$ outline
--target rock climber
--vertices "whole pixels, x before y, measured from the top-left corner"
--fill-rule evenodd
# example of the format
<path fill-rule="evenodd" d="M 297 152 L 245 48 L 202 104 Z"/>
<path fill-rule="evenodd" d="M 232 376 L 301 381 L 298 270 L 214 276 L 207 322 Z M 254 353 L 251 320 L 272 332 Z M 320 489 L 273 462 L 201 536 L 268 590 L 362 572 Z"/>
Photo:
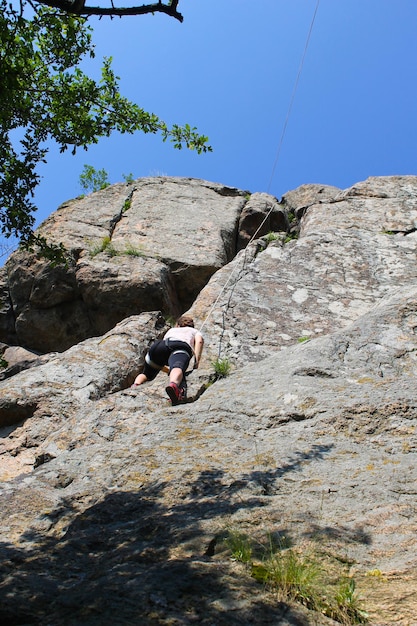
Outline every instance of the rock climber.
<path fill-rule="evenodd" d="M 145 357 L 145 363 L 143 371 L 136 378 L 132 386 L 134 388 L 148 381 L 153 381 L 160 370 L 169 373 L 169 383 L 165 390 L 174 406 L 186 400 L 185 373 L 192 357 L 194 357 L 194 369 L 198 368 L 203 350 L 204 342 L 202 334 L 194 328 L 194 322 L 192 317 L 183 314 L 177 321 L 175 326 L 167 331 L 162 340 L 158 340 L 153 343 Z"/>

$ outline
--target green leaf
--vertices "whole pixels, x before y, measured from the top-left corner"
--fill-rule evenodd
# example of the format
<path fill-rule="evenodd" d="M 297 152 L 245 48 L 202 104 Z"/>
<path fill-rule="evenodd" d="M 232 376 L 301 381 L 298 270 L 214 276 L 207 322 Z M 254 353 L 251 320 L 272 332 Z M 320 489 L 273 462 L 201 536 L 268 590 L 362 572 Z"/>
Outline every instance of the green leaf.
<path fill-rule="evenodd" d="M 118 77 L 113 72 L 111 58 L 104 58 L 99 83 L 87 75 L 78 67 L 85 57 L 95 58 L 92 40 L 92 30 L 85 19 L 53 8 L 45 7 L 22 0 L 16 8 L 5 0 L 0 0 L 0 73 L 1 77 L 0 106 L 0 229 L 5 236 L 17 236 L 26 245 L 31 239 L 36 207 L 32 200 L 40 179 L 36 168 L 47 160 L 47 142 L 56 142 L 61 154 L 69 148 L 74 155 L 79 148 L 87 149 L 115 131 L 122 133 L 159 133 L 163 141 L 170 140 L 177 149 L 187 148 L 202 153 L 211 151 L 207 137 L 198 134 L 197 129 L 186 124 L 182 127 L 175 124 L 170 128 L 154 114 L 146 111 L 120 94 Z M 94 189 L 108 183 L 105 179 L 87 177 L 84 182 Z M 41 249 L 45 242 L 38 238 L 37 245 Z M 46 246 L 45 254 L 52 254 Z M 16 141 L 16 130 L 20 140 Z"/>

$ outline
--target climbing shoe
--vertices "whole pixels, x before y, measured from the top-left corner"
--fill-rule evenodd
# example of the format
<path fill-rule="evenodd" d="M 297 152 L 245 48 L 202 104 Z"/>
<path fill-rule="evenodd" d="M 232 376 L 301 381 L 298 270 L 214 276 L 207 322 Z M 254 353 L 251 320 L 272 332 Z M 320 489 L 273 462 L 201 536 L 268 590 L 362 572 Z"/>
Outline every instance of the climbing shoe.
<path fill-rule="evenodd" d="M 185 397 L 185 393 L 184 390 L 175 383 L 170 383 L 166 388 L 166 392 L 169 397 L 171 401 L 172 405 L 176 405 L 184 401 Z"/>

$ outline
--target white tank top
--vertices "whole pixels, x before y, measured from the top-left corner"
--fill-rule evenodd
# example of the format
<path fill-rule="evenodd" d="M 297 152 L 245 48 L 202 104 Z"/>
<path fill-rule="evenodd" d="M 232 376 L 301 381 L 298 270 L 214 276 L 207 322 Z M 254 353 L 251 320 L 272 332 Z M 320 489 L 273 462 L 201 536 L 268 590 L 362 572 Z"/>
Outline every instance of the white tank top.
<path fill-rule="evenodd" d="M 164 337 L 164 339 L 170 338 L 175 339 L 186 342 L 193 350 L 195 343 L 195 336 L 200 333 L 195 328 L 191 327 L 174 327 L 167 331 Z"/>

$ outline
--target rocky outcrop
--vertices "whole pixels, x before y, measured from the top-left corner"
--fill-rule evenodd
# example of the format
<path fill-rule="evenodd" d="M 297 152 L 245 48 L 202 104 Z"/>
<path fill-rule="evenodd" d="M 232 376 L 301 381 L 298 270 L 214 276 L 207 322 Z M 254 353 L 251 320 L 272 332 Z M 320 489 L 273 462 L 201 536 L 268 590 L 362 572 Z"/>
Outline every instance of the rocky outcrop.
<path fill-rule="evenodd" d="M 0 340 L 8 344 L 15 343 L 38 352 L 62 351 L 89 337 L 103 334 L 124 318 L 146 311 L 160 310 L 169 316 L 176 316 L 189 306 L 213 273 L 233 258 L 239 245 L 239 227 L 245 236 L 250 232 L 250 225 L 239 226 L 242 210 L 247 201 L 247 192 L 210 182 L 176 178 L 137 179 L 133 184 L 119 184 L 86 197 L 65 203 L 40 226 L 39 232 L 52 242 L 62 242 L 70 253 L 69 267 L 52 267 L 32 254 L 17 252 L 8 260 L 2 278 L 0 324 Z"/>
<path fill-rule="evenodd" d="M 164 334 L 169 328 L 159 313 L 145 313 L 125 320 L 102 337 L 86 340 L 62 353 L 49 354 L 37 367 L 31 367 L 10 378 L 0 391 L 0 426 L 13 424 L 38 414 L 43 414 L 54 405 L 62 412 L 67 404 L 74 411 L 73 404 L 84 406 L 84 402 L 89 399 L 95 400 L 129 386 L 144 363 L 144 358 L 147 349 L 154 339 Z"/>
<path fill-rule="evenodd" d="M 116 607 L 121 625 L 150 618 L 181 619 L 191 607 L 201 621 L 210 619 L 219 623 L 321 623 L 289 612 L 284 622 L 284 608 L 265 593 L 243 582 L 237 595 L 238 579 L 245 576 L 227 563 L 219 538 L 228 528 L 283 535 L 293 543 L 311 541 L 354 566 L 355 578 L 375 624 L 388 624 L 399 611 L 404 618 L 396 623 L 409 624 L 416 604 L 403 592 L 415 584 L 415 531 L 416 432 L 415 374 L 417 295 L 416 286 L 405 296 L 399 291 L 343 331 L 283 350 L 255 367 L 251 364 L 208 388 L 196 403 L 168 409 L 159 380 L 159 390 L 120 391 L 98 400 L 84 393 L 83 401 L 41 410 L 11 433 L 2 458 L 24 458 L 19 479 L 3 482 L 1 497 L 3 520 L 7 519 L 7 543 L 3 544 L 6 608 L 14 615 L 22 615 L 12 605 L 13 589 L 18 589 L 27 623 L 35 623 L 45 615 L 54 623 L 105 621 Z M 377 596 L 369 574 L 381 571 Z M 43 571 L 41 589 L 36 582 Z M 212 545 L 211 558 L 204 555 Z M 118 604 L 122 588 L 124 603 Z"/>
<path fill-rule="evenodd" d="M 190 403 L 171 408 L 166 399 L 163 374 L 148 385 L 132 391 L 129 386 L 142 363 L 147 344 L 165 329 L 158 310 L 128 317 L 105 334 L 82 341 L 60 354 L 44 354 L 41 362 L 0 382 L 2 542 L 0 548 L 2 606 L 0 616 L 5 623 L 102 624 L 133 624 L 279 624 L 285 626 L 334 623 L 323 615 L 287 603 L 251 579 L 244 567 L 233 562 L 222 538 L 230 531 L 316 549 L 325 557 L 344 564 L 346 574 L 353 577 L 373 626 L 410 625 L 415 622 L 416 556 L 416 422 L 417 286 L 415 265 L 417 204 L 417 177 L 372 178 L 347 190 L 308 185 L 286 195 L 280 203 L 262 194 L 246 199 L 235 233 L 259 228 L 259 220 L 244 226 L 251 203 L 272 203 L 286 230 L 273 236 L 267 231 L 215 272 L 190 308 L 207 339 L 202 368 L 188 374 Z M 213 383 L 212 358 L 229 357 L 234 365 L 231 376 Z"/>
<path fill-rule="evenodd" d="M 402 286 L 406 289 L 417 281 L 416 247 L 417 237 L 417 179 L 413 177 L 372 178 L 345 191 L 307 186 L 284 197 L 283 202 L 295 212 L 295 200 L 300 199 L 303 215 L 298 238 L 291 239 L 284 234 L 271 241 L 258 241 L 237 256 L 232 263 L 218 271 L 199 295 L 191 309 L 192 315 L 202 320 L 213 358 L 220 354 L 233 360 L 237 366 L 262 359 L 281 348 L 335 331 L 349 324 L 362 315 L 395 287 Z M 212 310 L 213 301 L 217 306 Z"/>
<path fill-rule="evenodd" d="M 290 225 L 288 213 L 278 201 L 270 195 L 265 193 L 256 193 L 251 195 L 241 213 L 239 225 L 239 236 L 237 249 L 240 250 L 245 248 L 251 241 L 254 237 L 259 238 L 270 233 L 280 231 L 288 232 Z"/>

